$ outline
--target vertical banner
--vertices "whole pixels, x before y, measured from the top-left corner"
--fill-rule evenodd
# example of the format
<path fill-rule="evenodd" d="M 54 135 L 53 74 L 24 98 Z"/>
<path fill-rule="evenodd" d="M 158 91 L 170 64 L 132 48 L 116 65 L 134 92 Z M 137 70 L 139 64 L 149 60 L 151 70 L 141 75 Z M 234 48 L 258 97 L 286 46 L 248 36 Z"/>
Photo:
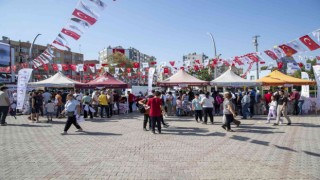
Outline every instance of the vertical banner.
<path fill-rule="evenodd" d="M 21 69 L 20 71 L 19 69 L 18 75 L 17 92 L 17 109 L 20 109 L 20 111 L 23 107 L 26 93 L 27 87 L 27 83 L 29 82 L 32 72 L 33 69 Z"/>
<path fill-rule="evenodd" d="M 148 95 L 152 95 L 152 89 L 153 77 L 155 72 L 155 68 L 154 67 L 150 67 L 152 68 L 149 68 L 148 75 Z"/>
<path fill-rule="evenodd" d="M 313 66 L 314 74 L 316 80 L 317 86 L 317 106 L 319 110 L 320 104 L 320 65 L 315 65 L 317 66 Z"/>
<path fill-rule="evenodd" d="M 301 96 L 303 96 L 309 98 L 309 85 L 303 85 L 301 91 Z M 308 80 L 309 80 L 309 75 L 305 72 L 301 72 L 301 79 Z"/>

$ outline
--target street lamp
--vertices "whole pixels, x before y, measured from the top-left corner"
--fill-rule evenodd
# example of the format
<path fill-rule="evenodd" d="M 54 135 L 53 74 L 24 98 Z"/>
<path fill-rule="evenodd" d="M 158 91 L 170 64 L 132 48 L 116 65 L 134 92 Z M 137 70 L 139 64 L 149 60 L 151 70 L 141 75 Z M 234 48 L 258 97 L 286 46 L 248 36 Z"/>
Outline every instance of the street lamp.
<path fill-rule="evenodd" d="M 221 54 L 218 56 L 217 57 L 216 46 L 215 41 L 213 37 L 212 33 L 209 32 L 207 33 L 211 38 L 213 44 L 214 50 L 215 55 L 214 53 L 215 58 L 219 58 L 219 57 Z M 218 78 L 217 77 L 217 68 L 218 67 L 214 66 L 214 79 Z M 215 90 L 217 91 L 217 86 L 215 86 Z"/>
<path fill-rule="evenodd" d="M 254 46 L 256 47 L 256 52 L 258 52 L 258 39 L 260 36 L 259 35 L 255 35 L 253 38 L 253 42 L 252 40 Z M 259 79 L 259 62 L 256 62 L 256 71 L 257 79 Z"/>
<path fill-rule="evenodd" d="M 32 63 L 33 55 L 32 57 L 33 51 L 33 47 L 35 42 L 38 37 L 39 36 L 42 34 L 37 34 L 33 41 L 33 43 L 32 43 L 30 48 L 29 51 L 29 68 L 32 68 Z M 33 81 L 33 74 L 32 72 L 31 81 Z"/>

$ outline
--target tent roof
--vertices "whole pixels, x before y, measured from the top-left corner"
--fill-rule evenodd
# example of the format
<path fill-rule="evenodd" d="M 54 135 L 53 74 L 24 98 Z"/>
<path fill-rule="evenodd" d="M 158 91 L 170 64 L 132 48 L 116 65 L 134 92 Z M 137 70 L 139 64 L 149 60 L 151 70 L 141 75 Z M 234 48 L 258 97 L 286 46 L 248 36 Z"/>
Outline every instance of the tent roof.
<path fill-rule="evenodd" d="M 157 81 L 157 85 L 162 86 L 170 86 L 187 85 L 198 86 L 209 85 L 209 82 L 198 79 L 187 73 L 183 70 L 179 70 L 177 73 L 166 79 L 162 81 L 158 82 Z"/>
<path fill-rule="evenodd" d="M 220 86 L 230 86 L 234 87 L 249 86 L 257 86 L 262 84 L 259 82 L 254 81 L 250 80 L 244 79 L 237 75 L 230 69 L 223 73 L 222 75 L 215 79 L 210 82 L 211 85 Z"/>
<path fill-rule="evenodd" d="M 74 87 L 75 85 L 79 85 L 83 84 L 79 82 L 71 79 L 67 77 L 61 72 L 60 71 L 56 73 L 56 74 L 49 78 L 41 81 L 28 83 L 29 86 L 35 86 L 42 87 L 40 86 L 49 87 Z"/>
<path fill-rule="evenodd" d="M 100 86 L 108 88 L 126 88 L 129 86 L 125 82 L 118 80 L 115 78 L 109 73 L 104 73 L 106 74 L 101 75 L 95 79 L 83 85 L 80 86 L 83 87 L 98 87 Z"/>
<path fill-rule="evenodd" d="M 264 77 L 257 80 L 258 81 L 263 83 L 263 85 L 282 85 L 286 84 L 299 85 L 314 85 L 315 83 L 315 81 L 305 80 L 297 78 L 284 74 L 281 72 L 277 70 L 275 70 L 268 75 Z"/>

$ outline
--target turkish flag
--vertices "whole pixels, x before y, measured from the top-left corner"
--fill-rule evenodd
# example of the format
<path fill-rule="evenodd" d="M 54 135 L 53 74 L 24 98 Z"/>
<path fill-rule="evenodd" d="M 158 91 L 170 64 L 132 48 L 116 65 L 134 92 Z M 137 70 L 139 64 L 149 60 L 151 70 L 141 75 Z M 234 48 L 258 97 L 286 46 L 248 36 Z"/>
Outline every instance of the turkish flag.
<path fill-rule="evenodd" d="M 136 62 L 133 63 L 134 68 L 139 68 L 140 67 L 140 63 Z"/>
<path fill-rule="evenodd" d="M 278 64 L 278 69 L 282 69 L 283 65 L 282 61 L 281 63 L 280 61 Z"/>
<path fill-rule="evenodd" d="M 252 60 L 254 62 L 258 62 L 259 60 L 259 59 L 256 55 L 252 54 L 247 54 L 246 56 Z"/>
<path fill-rule="evenodd" d="M 200 60 L 195 60 L 196 63 L 200 64 Z"/>
<path fill-rule="evenodd" d="M 223 61 L 223 64 L 227 66 L 231 66 L 230 65 L 228 61 Z"/>
<path fill-rule="evenodd" d="M 63 28 L 61 31 L 63 33 L 71 37 L 76 40 L 78 40 L 80 37 L 80 35 L 73 31 Z"/>
<path fill-rule="evenodd" d="M 44 70 L 47 71 L 49 70 L 48 64 L 44 64 L 43 67 Z"/>
<path fill-rule="evenodd" d="M 239 57 L 235 57 L 234 62 L 238 64 L 239 65 L 243 65 L 244 64 Z"/>
<path fill-rule="evenodd" d="M 83 69 L 84 72 L 86 72 L 88 67 L 88 65 L 86 64 L 84 64 Z"/>
<path fill-rule="evenodd" d="M 194 70 L 196 71 L 200 70 L 199 69 L 198 65 L 194 65 Z"/>
<path fill-rule="evenodd" d="M 260 61 L 260 64 L 265 64 L 265 61 Z"/>
<path fill-rule="evenodd" d="M 184 70 L 184 67 L 180 67 L 181 70 Z"/>
<path fill-rule="evenodd" d="M 70 67 L 72 71 L 76 71 L 77 69 L 77 65 L 73 64 L 71 64 Z"/>
<path fill-rule="evenodd" d="M 8 66 L 5 71 L 7 73 L 9 73 L 11 70 L 10 66 Z"/>
<path fill-rule="evenodd" d="M 56 64 L 52 64 L 52 67 L 54 71 L 58 71 L 58 65 Z"/>
<path fill-rule="evenodd" d="M 63 71 L 68 71 L 69 69 L 69 65 L 67 64 L 62 64 L 62 67 Z"/>
<path fill-rule="evenodd" d="M 87 22 L 91 25 L 92 25 L 97 21 L 96 19 L 92 17 L 77 9 L 76 8 L 72 14 L 77 17 Z"/>
<path fill-rule="evenodd" d="M 173 66 L 175 65 L 175 61 L 169 61 L 170 65 Z"/>
<path fill-rule="evenodd" d="M 285 44 L 281 44 L 283 45 L 279 45 L 279 49 L 280 48 L 284 51 L 287 56 L 291 56 L 296 53 L 298 52 L 289 46 Z"/>
<path fill-rule="evenodd" d="M 298 63 L 298 66 L 301 68 L 304 66 L 302 62 Z"/>
<path fill-rule="evenodd" d="M 154 65 L 158 63 L 155 61 L 150 62 L 151 65 Z"/>
<path fill-rule="evenodd" d="M 163 73 L 166 74 L 170 73 L 169 72 L 169 69 L 168 68 L 164 68 L 164 69 Z"/>
<path fill-rule="evenodd" d="M 279 59 L 276 54 L 272 51 L 271 50 L 268 50 L 264 51 L 266 55 L 267 55 L 274 60 L 275 60 Z"/>
<path fill-rule="evenodd" d="M 128 68 L 126 69 L 128 74 L 129 73 L 131 72 L 131 68 Z"/>
<path fill-rule="evenodd" d="M 299 38 L 301 42 L 305 45 L 312 51 L 317 49 L 320 48 L 320 46 L 314 41 L 309 37 L 311 36 L 306 35 L 304 36 L 303 36 Z"/>

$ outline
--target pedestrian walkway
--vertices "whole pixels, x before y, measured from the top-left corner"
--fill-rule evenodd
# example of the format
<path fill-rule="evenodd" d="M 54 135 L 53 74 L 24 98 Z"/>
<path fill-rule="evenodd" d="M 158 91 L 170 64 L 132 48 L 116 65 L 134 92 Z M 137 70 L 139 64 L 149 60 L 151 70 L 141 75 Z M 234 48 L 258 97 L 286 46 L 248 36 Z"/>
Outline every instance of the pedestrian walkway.
<path fill-rule="evenodd" d="M 233 127 L 236 132 L 227 132 L 222 129 L 221 117 L 215 117 L 215 125 L 204 125 L 196 122 L 191 118 L 182 117 L 178 118 L 173 117 L 167 120 L 171 127 L 162 129 L 163 134 L 153 134 L 142 130 L 142 114 L 133 114 L 114 116 L 109 119 L 87 121 L 81 124 L 86 132 L 75 132 L 75 127 L 71 127 L 69 135 L 63 136 L 59 134 L 63 131 L 65 120 L 54 120 L 53 124 L 41 123 L 31 123 L 26 120 L 28 116 L 18 116 L 16 121 L 12 116 L 7 118 L 8 126 L 0 126 L 0 179 L 70 179 L 74 178 L 81 179 L 211 179 L 320 179 L 320 124 L 319 117 L 313 116 L 307 116 L 303 117 L 297 116 L 292 117 L 292 126 L 283 125 L 275 127 L 265 123 L 265 117 L 258 117 L 254 120 L 244 120 L 239 128 Z"/>

